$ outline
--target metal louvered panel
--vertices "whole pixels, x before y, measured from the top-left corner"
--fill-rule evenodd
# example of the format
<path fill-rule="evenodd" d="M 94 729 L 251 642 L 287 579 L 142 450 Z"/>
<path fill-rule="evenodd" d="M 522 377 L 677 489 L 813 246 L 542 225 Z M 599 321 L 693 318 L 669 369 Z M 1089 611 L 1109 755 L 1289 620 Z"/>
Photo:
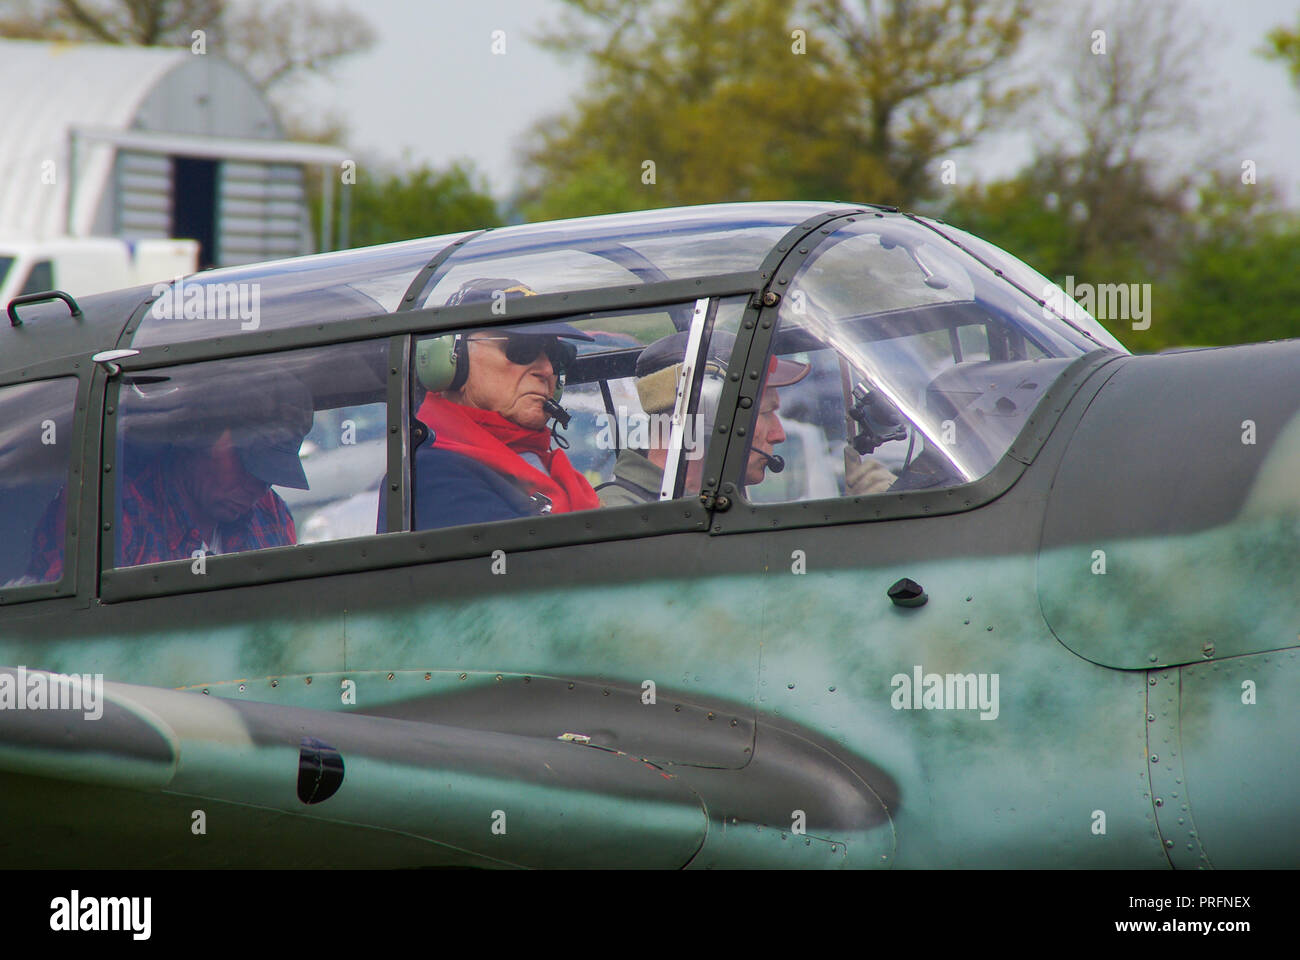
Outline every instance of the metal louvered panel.
<path fill-rule="evenodd" d="M 268 216 L 273 219 L 284 219 L 295 220 L 301 213 L 301 202 L 263 201 L 252 199 L 234 199 L 228 196 L 224 199 L 222 210 L 225 217 L 246 217 L 258 219 Z"/>
<path fill-rule="evenodd" d="M 126 218 L 136 213 L 144 213 L 151 216 L 160 213 L 166 216 L 170 211 L 170 197 L 164 193 L 145 193 L 141 191 L 135 191 L 131 197 L 131 202 L 129 206 L 119 211 L 121 217 Z"/>
<path fill-rule="evenodd" d="M 273 199 L 291 201 L 302 198 L 301 178 L 294 179 L 284 178 L 269 179 L 265 174 L 267 165 L 238 164 L 227 162 L 228 171 L 226 179 L 226 187 L 231 197 L 244 198 Z M 296 172 L 295 168 L 285 168 Z"/>
<path fill-rule="evenodd" d="M 248 238 L 290 236 L 298 236 L 298 231 L 294 229 L 293 221 L 284 218 L 233 216 L 226 214 L 222 220 L 223 232 L 229 242 L 246 243 Z"/>
<path fill-rule="evenodd" d="M 168 238 L 172 227 L 170 218 L 172 186 L 170 159 L 164 155 L 118 150 L 115 166 L 116 188 L 115 233 L 133 238 Z"/>
<path fill-rule="evenodd" d="M 169 216 L 165 213 L 152 215 L 144 211 L 137 210 L 123 216 L 120 220 L 116 232 L 122 236 L 133 239 L 157 239 L 168 238 Z"/>
<path fill-rule="evenodd" d="M 291 165 L 226 161 L 222 166 L 220 192 L 220 247 L 218 263 L 228 265 L 293 256 L 308 252 L 302 239 L 306 202 L 301 168 Z"/>
<path fill-rule="evenodd" d="M 277 241 L 272 243 L 264 242 L 243 247 L 228 247 L 227 251 L 233 257 L 253 258 L 253 260 L 272 259 L 294 256 L 297 252 L 298 246 L 296 238 L 281 238 Z"/>

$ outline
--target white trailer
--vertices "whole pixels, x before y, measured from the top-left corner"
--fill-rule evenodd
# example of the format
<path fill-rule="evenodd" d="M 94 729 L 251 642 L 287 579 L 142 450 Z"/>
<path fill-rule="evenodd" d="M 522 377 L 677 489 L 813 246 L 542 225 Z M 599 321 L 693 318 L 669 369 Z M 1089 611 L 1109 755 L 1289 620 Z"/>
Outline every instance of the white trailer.
<path fill-rule="evenodd" d="M 154 239 L 131 242 L 113 237 L 58 237 L 42 240 L 7 239 L 0 237 L 0 306 L 5 306 L 17 296 L 55 289 L 62 290 L 75 298 L 126 287 L 167 281 L 197 271 L 199 243 L 188 239 Z"/>

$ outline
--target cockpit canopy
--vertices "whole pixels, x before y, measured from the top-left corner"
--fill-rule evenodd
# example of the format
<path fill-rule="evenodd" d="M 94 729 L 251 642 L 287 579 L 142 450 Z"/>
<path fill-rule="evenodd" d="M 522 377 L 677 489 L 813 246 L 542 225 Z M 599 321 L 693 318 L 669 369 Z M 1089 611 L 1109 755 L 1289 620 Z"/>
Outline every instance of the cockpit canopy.
<path fill-rule="evenodd" d="M 419 307 L 442 306 L 464 281 L 480 277 L 513 276 L 540 293 L 578 291 L 758 270 L 792 226 L 836 206 L 813 203 L 721 204 L 513 226 L 479 233 L 456 234 L 277 262 L 209 271 L 174 282 L 142 320 L 132 345 L 139 347 L 309 325 Z M 417 289 L 410 289 L 425 266 L 448 247 L 451 253 Z"/>
<path fill-rule="evenodd" d="M 765 504 L 904 493 L 974 483 L 992 472 L 1065 369 L 1092 350 L 1124 350 L 1099 324 L 1024 263 L 960 230 L 891 210 L 813 202 L 702 206 L 524 225 L 212 271 L 91 301 L 82 324 L 47 308 L 1 334 L 26 358 L 0 375 L 0 409 L 12 426 L 0 433 L 1 531 L 32 549 L 0 569 L 0 583 L 38 597 L 71 592 L 63 561 L 75 540 L 80 432 L 103 426 L 102 452 L 100 563 L 110 572 L 213 553 L 237 553 L 602 509 L 621 532 L 640 533 L 642 520 L 617 508 L 663 501 Z M 509 413 L 538 449 L 475 460 L 458 437 L 475 435 L 468 410 Z M 95 376 L 107 378 L 104 417 L 82 416 Z M 88 354 L 115 348 L 129 355 L 116 370 L 85 363 Z M 150 526 L 140 518 L 177 517 L 195 507 L 205 522 Z M 547 520 L 552 529 L 583 537 L 590 527 Z M 699 522 L 683 510 L 663 513 L 667 524 Z M 271 423 L 269 408 L 291 413 Z"/>
<path fill-rule="evenodd" d="M 1001 458 L 1046 390 L 1072 360 L 1102 345 L 1092 331 L 1067 322 L 1035 298 L 1043 293 L 1009 281 L 944 235 L 945 228 L 909 218 L 875 214 L 851 219 L 824 234 L 789 284 L 781 305 L 773 352 L 813 365 L 813 376 L 781 392 L 785 421 L 815 426 L 809 440 L 834 452 L 844 448 L 844 464 L 832 456 L 824 470 L 840 494 L 854 493 L 853 476 L 866 456 L 884 463 L 894 475 L 890 492 L 966 483 L 986 475 Z M 783 499 L 778 483 L 753 490 L 756 500 Z"/>

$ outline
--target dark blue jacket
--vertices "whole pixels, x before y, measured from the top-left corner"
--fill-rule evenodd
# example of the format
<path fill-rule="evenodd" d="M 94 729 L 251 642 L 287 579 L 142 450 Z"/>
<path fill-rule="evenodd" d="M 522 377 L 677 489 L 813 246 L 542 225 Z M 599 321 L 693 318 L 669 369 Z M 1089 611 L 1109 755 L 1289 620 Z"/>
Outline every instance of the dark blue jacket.
<path fill-rule="evenodd" d="M 530 498 L 510 479 L 484 464 L 465 456 L 434 447 L 427 441 L 417 448 L 414 467 L 413 529 L 429 529 L 502 520 L 537 515 L 540 511 Z"/>

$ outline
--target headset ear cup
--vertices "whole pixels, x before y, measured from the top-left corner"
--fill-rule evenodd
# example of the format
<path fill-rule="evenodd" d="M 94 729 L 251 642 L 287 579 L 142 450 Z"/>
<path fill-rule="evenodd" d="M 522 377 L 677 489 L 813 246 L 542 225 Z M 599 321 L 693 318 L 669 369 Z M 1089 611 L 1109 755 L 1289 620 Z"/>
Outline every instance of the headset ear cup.
<path fill-rule="evenodd" d="M 464 350 L 457 350 L 456 337 L 443 336 L 422 340 L 417 343 L 415 360 L 416 372 L 419 381 L 427 390 L 437 393 L 450 389 L 456 389 L 463 384 L 465 378 L 461 374 L 461 367 L 467 365 L 458 354 L 463 354 Z"/>

